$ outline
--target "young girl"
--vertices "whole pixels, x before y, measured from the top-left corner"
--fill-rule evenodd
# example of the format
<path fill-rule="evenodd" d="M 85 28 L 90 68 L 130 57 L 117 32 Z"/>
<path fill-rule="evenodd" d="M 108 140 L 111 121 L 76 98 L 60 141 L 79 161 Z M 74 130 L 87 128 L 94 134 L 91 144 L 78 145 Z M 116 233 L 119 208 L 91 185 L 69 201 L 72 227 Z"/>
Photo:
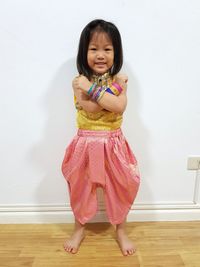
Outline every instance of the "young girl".
<path fill-rule="evenodd" d="M 77 112 L 77 124 L 78 128 L 77 133 L 67 148 L 62 165 L 62 172 L 69 186 L 70 202 L 75 218 L 75 228 L 71 238 L 64 243 L 64 247 L 67 252 L 76 253 L 84 236 L 85 223 L 89 221 L 96 213 L 98 209 L 96 191 L 97 187 L 103 187 L 106 210 L 108 218 L 111 224 L 115 226 L 117 240 L 123 255 L 130 255 L 135 252 L 135 248 L 131 241 L 126 234 L 125 229 L 126 217 L 132 205 L 137 193 L 140 181 L 140 178 L 137 165 L 137 161 L 122 132 L 121 127 L 123 116 L 127 102 L 126 92 L 128 79 L 126 75 L 118 74 L 121 68 L 123 61 L 122 47 L 120 33 L 114 24 L 103 20 L 93 20 L 83 30 L 80 39 L 77 60 L 77 66 L 79 74 L 73 81 L 74 99 Z"/>

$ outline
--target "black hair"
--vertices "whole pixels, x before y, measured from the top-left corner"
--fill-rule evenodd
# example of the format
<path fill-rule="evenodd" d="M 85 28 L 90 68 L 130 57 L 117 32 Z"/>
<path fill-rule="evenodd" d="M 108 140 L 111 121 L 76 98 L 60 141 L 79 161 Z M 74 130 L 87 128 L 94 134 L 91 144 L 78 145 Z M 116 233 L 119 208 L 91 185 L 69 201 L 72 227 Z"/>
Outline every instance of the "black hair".
<path fill-rule="evenodd" d="M 115 25 L 113 23 L 105 21 L 101 19 L 96 19 L 87 24 L 83 30 L 81 34 L 79 44 L 77 58 L 76 63 L 79 74 L 82 74 L 88 78 L 90 78 L 92 74 L 92 71 L 89 66 L 87 60 L 87 55 L 89 43 L 92 37 L 93 33 L 98 32 L 105 32 L 109 37 L 111 39 L 114 50 L 114 62 L 112 67 L 110 71 L 110 73 L 112 76 L 118 73 L 120 70 L 122 66 L 123 62 L 123 53 L 121 37 L 119 31 Z"/>

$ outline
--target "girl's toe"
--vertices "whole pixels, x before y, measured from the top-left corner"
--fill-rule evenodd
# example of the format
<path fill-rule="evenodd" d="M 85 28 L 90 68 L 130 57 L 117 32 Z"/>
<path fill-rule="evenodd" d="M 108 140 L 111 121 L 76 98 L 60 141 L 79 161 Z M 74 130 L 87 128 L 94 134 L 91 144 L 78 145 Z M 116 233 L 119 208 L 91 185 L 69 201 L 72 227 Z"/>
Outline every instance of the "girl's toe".
<path fill-rule="evenodd" d="M 74 255 L 77 251 L 77 249 L 73 248 L 72 251 L 72 252 Z"/>
<path fill-rule="evenodd" d="M 123 255 L 126 256 L 128 255 L 127 251 L 123 251 Z"/>

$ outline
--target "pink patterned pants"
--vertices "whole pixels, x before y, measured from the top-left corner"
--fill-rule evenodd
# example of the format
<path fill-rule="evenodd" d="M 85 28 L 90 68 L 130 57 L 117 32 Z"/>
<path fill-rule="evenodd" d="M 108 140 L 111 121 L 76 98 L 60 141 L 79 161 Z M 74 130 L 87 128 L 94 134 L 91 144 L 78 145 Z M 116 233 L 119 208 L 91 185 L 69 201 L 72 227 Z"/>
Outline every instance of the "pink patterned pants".
<path fill-rule="evenodd" d="M 65 156 L 62 165 L 62 172 L 69 186 L 70 202 L 75 217 L 81 224 L 85 224 L 87 222 L 96 214 L 98 207 L 96 189 L 99 185 L 103 188 L 106 210 L 108 218 L 111 224 L 120 224 L 125 220 L 137 194 L 140 182 L 140 175 L 138 169 L 137 161 L 126 140 L 120 128 L 119 129 L 110 131 L 102 131 L 84 130 L 78 129 L 77 135 L 73 139 L 66 149 Z"/>

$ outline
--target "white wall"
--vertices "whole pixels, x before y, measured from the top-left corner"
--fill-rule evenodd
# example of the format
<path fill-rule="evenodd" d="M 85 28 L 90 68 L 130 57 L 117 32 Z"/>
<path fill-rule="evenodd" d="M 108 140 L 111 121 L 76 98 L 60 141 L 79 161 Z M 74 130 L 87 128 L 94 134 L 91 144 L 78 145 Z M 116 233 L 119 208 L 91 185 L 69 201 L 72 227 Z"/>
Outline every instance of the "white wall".
<path fill-rule="evenodd" d="M 123 130 L 139 162 L 141 171 L 141 187 L 134 206 L 134 211 L 129 213 L 129 220 L 159 220 L 200 219 L 199 200 L 194 200 L 195 182 L 196 172 L 187 170 L 187 156 L 193 154 L 200 154 L 200 92 L 199 88 L 200 84 L 200 2 L 196 0 L 150 0 L 137 1 L 119 0 L 102 1 L 97 5 L 91 0 L 80 1 L 48 0 L 37 1 L 29 0 L 0 0 L 0 7 L 0 112 L 1 128 L 0 135 L 1 161 L 0 174 L 0 222 L 63 222 L 72 220 L 67 186 L 61 172 L 61 166 L 65 148 L 73 137 L 76 131 L 71 81 L 76 74 L 75 60 L 80 33 L 84 26 L 92 19 L 101 18 L 114 22 L 118 27 L 122 35 L 124 50 L 124 71 L 129 75 L 128 106 L 124 116 Z M 95 220 L 104 220 L 105 215 L 100 213 Z"/>

